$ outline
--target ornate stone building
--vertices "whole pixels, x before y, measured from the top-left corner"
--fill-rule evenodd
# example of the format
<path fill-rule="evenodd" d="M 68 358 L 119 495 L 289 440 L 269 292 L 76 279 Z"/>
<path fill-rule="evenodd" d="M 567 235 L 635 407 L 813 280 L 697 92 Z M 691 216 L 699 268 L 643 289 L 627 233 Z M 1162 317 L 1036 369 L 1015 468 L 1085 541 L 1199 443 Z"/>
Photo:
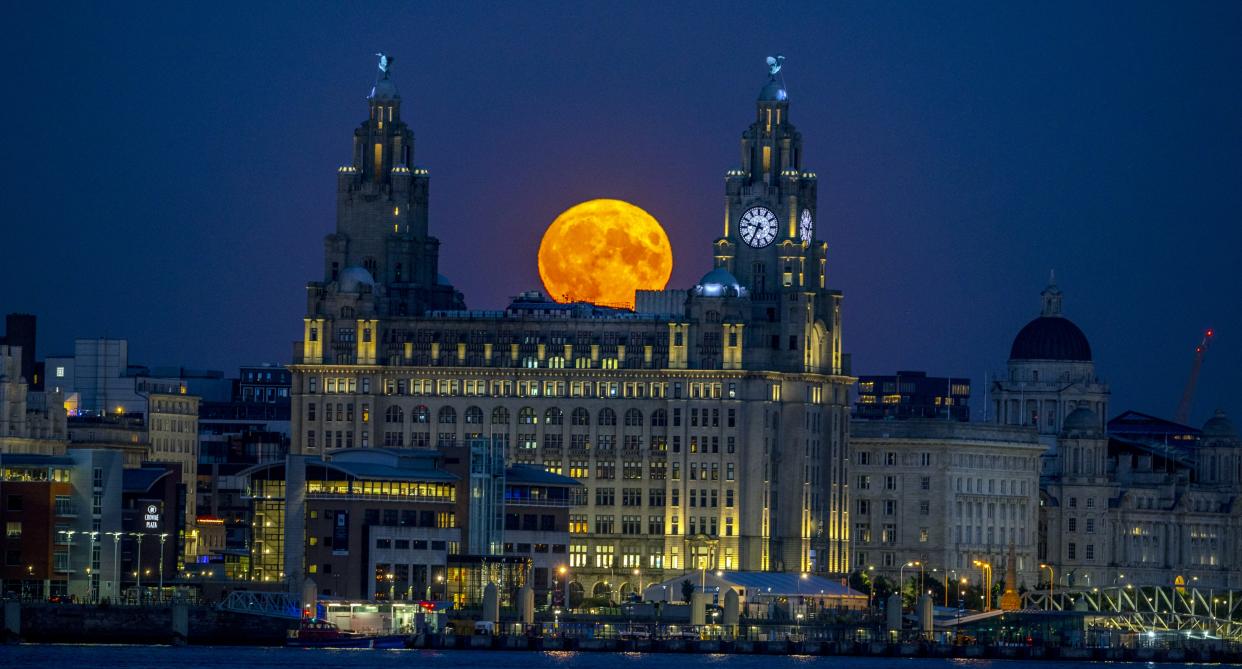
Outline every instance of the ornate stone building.
<path fill-rule="evenodd" d="M 1119 585 L 1173 585 L 1180 580 L 1210 588 L 1242 586 L 1242 509 L 1242 445 L 1231 423 L 1220 413 L 1201 430 L 1131 411 L 1107 421 L 1109 387 L 1096 376 L 1089 343 L 1079 328 L 1061 314 L 1061 293 L 1053 282 L 1043 293 L 1043 313 L 1020 330 L 1011 349 L 1008 376 L 992 383 L 994 421 L 1004 424 L 1035 427 L 1044 445 L 1039 522 L 1039 557 L 1054 568 L 1059 584 L 1096 587 Z"/>
<path fill-rule="evenodd" d="M 1004 572 L 1011 549 L 1016 559 L 1017 585 L 1034 586 L 1039 580 L 1036 531 L 1039 505 L 1039 460 L 1043 449 L 1033 428 L 970 423 L 941 419 L 877 420 L 854 419 L 850 430 L 854 464 L 851 481 L 854 569 L 871 570 L 897 581 L 901 565 L 914 561 L 922 563 L 923 571 L 942 583 L 947 572 L 955 581 L 963 577 L 977 582 L 981 572 L 972 564 L 977 560 L 992 564 L 999 578 Z"/>
<path fill-rule="evenodd" d="M 826 244 L 816 237 L 816 177 L 804 168 L 801 136 L 790 122 L 788 97 L 774 75 L 763 88 L 741 143 L 741 164 L 727 173 L 723 235 L 713 244 L 714 266 L 692 289 L 641 293 L 636 311 L 550 301 L 528 292 L 501 311 L 466 311 L 462 297 L 437 270 L 438 242 L 427 233 L 427 170 L 413 166 L 413 135 L 402 120 L 401 98 L 385 70 L 369 97 L 369 118 L 355 131 L 353 160 L 338 171 L 338 229 L 326 238 L 323 280 L 309 283 L 304 335 L 293 370 L 293 452 L 314 456 L 349 447 L 425 448 L 484 439 L 504 449 L 511 463 L 533 463 L 586 484 L 570 515 L 569 579 L 587 595 L 614 596 L 686 570 L 702 568 L 846 572 L 849 560 L 847 461 L 848 389 L 851 382 L 841 348 L 841 294 L 827 287 Z"/>
<path fill-rule="evenodd" d="M 1090 344 L 1080 328 L 1062 314 L 1062 294 L 1053 277 L 1041 295 L 1041 314 L 1022 328 L 1013 341 L 1006 375 L 995 379 L 990 387 L 992 420 L 999 424 L 1035 427 L 1047 449 L 1044 473 L 1056 454 L 1057 439 L 1067 416 L 1077 408 L 1090 408 L 1100 420 L 1098 428 L 1103 429 L 1108 410 L 1109 388 L 1096 374 Z"/>

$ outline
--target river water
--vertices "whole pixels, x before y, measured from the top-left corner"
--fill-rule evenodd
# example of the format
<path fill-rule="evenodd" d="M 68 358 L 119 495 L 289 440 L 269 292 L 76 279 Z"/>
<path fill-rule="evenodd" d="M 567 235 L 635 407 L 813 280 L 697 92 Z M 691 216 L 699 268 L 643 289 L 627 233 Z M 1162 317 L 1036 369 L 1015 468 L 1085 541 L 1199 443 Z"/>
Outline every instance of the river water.
<path fill-rule="evenodd" d="M 687 665 L 715 669 L 883 669 L 889 667 L 912 669 L 1021 669 L 1149 667 L 1184 668 L 1194 664 L 1106 663 L 993 660 L 840 657 L 612 653 L 400 650 L 363 650 L 218 647 L 27 645 L 0 645 L 0 667 L 79 669 L 102 666 L 112 669 L 207 669 L 308 667 L 312 669 L 382 669 L 386 668 L 457 669 L 479 668 L 510 669 L 688 669 Z"/>

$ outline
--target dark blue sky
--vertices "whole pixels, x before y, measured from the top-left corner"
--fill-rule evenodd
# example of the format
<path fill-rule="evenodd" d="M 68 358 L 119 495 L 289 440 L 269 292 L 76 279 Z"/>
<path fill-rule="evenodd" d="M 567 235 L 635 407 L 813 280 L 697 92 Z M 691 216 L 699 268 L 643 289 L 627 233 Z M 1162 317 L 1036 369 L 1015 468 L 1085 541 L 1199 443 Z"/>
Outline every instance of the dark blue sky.
<path fill-rule="evenodd" d="M 8 8 L 3 36 L 5 101 L 0 109 L 4 153 L 0 211 L 0 310 L 38 313 L 41 353 L 68 351 L 74 337 L 126 336 L 138 362 L 233 369 L 240 363 L 289 360 L 290 342 L 300 335 L 305 282 L 321 272 L 323 235 L 333 229 L 335 167 L 348 159 L 351 131 L 363 118 L 377 50 L 392 52 L 405 112 L 416 133 L 417 163 L 432 170 L 432 231 L 443 241 L 441 266 L 477 308 L 501 306 L 510 295 L 539 285 L 535 259 L 539 235 L 560 210 L 589 197 L 619 197 L 644 207 L 666 226 L 677 258 L 671 286 L 685 288 L 711 267 L 709 241 L 719 234 L 724 172 L 734 165 L 769 53 L 785 53 L 792 119 L 805 136 L 806 166 L 820 174 L 819 234 L 831 244 L 830 283 L 846 292 L 845 340 L 857 373 L 915 369 L 980 377 L 1003 368 L 1012 336 L 1038 311 L 1038 293 L 1055 267 L 1070 315 L 1092 341 L 1099 372 L 1112 384 L 1115 412 L 1129 407 L 1171 416 L 1187 375 L 1199 331 L 1211 325 L 1220 331 L 1200 382 L 1196 421 L 1221 404 L 1241 420 L 1242 288 L 1242 85 L 1242 3 L 575 3 L 296 5 L 277 7 L 23 3 Z"/>

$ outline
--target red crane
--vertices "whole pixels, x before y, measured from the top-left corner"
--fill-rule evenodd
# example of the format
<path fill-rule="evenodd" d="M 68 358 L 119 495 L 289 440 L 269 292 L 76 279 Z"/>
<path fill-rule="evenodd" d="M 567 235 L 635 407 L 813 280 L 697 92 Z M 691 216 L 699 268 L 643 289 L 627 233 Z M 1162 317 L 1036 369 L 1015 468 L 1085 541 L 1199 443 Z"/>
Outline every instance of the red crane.
<path fill-rule="evenodd" d="M 1206 352 L 1214 336 L 1214 330 L 1210 328 L 1205 331 L 1201 341 L 1196 348 L 1189 378 L 1186 385 L 1175 415 L 1175 422 L 1183 424 L 1188 420 L 1198 380 Z"/>

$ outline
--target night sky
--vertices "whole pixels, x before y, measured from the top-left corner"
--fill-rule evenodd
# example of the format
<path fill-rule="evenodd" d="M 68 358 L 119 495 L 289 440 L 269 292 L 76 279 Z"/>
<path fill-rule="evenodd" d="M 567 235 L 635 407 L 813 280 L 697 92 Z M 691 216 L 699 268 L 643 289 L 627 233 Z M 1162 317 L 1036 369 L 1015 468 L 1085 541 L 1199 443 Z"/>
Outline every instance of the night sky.
<path fill-rule="evenodd" d="M 911 369 L 973 377 L 981 400 L 983 373 L 1002 371 L 1013 335 L 1039 311 L 1038 294 L 1055 268 L 1068 315 L 1088 333 L 1100 375 L 1112 384 L 1114 414 L 1128 408 L 1172 416 L 1202 328 L 1219 330 L 1201 379 L 1193 423 L 1222 405 L 1242 424 L 1242 278 L 1242 84 L 1242 3 L 698 3 L 577 3 L 460 5 L 456 3 L 263 7 L 19 3 L 8 8 L 0 47 L 6 64 L 0 122 L 4 151 L 0 212 L 0 312 L 29 311 L 40 316 L 40 356 L 70 351 L 74 337 L 128 337 L 132 361 L 234 371 L 241 363 L 286 362 L 301 331 L 306 281 L 321 278 L 323 236 L 334 227 L 335 170 L 349 158 L 352 129 L 364 119 L 377 50 L 391 52 L 405 117 L 416 133 L 416 163 L 431 170 L 431 230 L 441 241 L 441 267 L 475 308 L 501 308 L 512 294 L 539 286 L 535 256 L 541 232 L 560 210 L 591 197 L 619 197 L 649 210 L 667 228 L 676 255 L 671 287 L 688 287 L 711 267 L 710 241 L 720 233 L 724 172 L 738 163 L 738 142 L 766 76 L 764 56 L 784 53 L 792 119 L 805 138 L 805 167 L 820 175 L 818 235 L 831 243 L 830 284 L 845 291 L 845 342 L 856 374 Z"/>

